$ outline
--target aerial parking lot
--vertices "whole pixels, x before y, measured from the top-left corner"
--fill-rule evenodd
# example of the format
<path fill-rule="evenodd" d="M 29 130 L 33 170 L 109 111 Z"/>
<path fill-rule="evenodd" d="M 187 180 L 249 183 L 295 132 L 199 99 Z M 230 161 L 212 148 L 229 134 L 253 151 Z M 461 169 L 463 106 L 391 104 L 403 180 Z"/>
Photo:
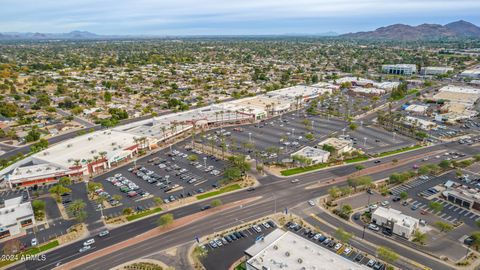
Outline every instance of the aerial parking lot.
<path fill-rule="evenodd" d="M 189 197 L 206 192 L 219 186 L 219 181 L 221 178 L 225 166 L 225 162 L 215 157 L 204 154 L 198 150 L 185 147 L 188 143 L 181 143 L 172 147 L 172 153 L 169 148 L 143 158 L 136 162 L 136 168 L 133 163 L 112 171 L 95 179 L 96 182 L 102 183 L 103 187 L 103 191 L 112 197 L 115 195 L 121 195 L 121 201 L 109 200 L 113 207 L 122 203 L 122 208 L 128 207 L 132 207 L 138 210 L 149 208 L 155 205 L 151 199 L 153 197 L 161 198 L 164 203 L 169 203 L 180 199 Z M 121 211 L 120 209 L 114 210 L 108 208 L 107 213 L 117 212 Z"/>
<path fill-rule="evenodd" d="M 290 156 L 293 153 L 305 146 L 315 146 L 320 142 L 331 136 L 341 137 L 352 140 L 355 148 L 363 150 L 367 153 L 372 154 L 388 151 L 413 145 L 416 141 L 406 137 L 386 131 L 380 128 L 365 126 L 359 126 L 353 130 L 349 128 L 349 124 L 345 121 L 333 118 L 327 118 L 320 116 L 310 116 L 297 112 L 293 112 L 275 118 L 263 121 L 259 123 L 235 127 L 227 127 L 207 132 L 197 140 L 207 147 L 213 145 L 219 148 L 223 148 L 227 151 L 239 152 L 252 157 L 258 149 L 261 158 L 268 161 L 279 161 Z"/>

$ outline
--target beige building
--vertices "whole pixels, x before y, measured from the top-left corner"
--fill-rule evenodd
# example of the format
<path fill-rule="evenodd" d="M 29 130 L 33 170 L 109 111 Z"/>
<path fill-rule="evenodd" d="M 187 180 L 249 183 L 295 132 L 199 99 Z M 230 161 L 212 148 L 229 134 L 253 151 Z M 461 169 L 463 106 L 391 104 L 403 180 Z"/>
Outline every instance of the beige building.
<path fill-rule="evenodd" d="M 353 143 L 351 140 L 336 138 L 329 138 L 319 143 L 318 145 L 321 146 L 325 145 L 329 145 L 335 148 L 337 153 L 337 154 L 341 154 L 349 152 L 353 150 Z"/>

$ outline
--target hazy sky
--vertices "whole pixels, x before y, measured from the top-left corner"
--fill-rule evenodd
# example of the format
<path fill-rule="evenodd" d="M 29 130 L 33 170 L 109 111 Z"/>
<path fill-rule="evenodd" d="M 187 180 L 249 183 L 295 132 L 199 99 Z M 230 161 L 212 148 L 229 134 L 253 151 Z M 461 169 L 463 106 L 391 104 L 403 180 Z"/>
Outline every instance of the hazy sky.
<path fill-rule="evenodd" d="M 480 25 L 480 0 L 307 0 L 126 0 L 0 0 L 0 32 L 68 32 L 74 30 L 83 30 L 101 34 L 135 34 L 178 35 L 229 34 L 272 34 L 295 33 L 320 33 L 330 31 L 341 33 L 368 30 L 389 24 L 402 23 L 417 25 L 425 22 L 442 24 L 461 19 Z"/>

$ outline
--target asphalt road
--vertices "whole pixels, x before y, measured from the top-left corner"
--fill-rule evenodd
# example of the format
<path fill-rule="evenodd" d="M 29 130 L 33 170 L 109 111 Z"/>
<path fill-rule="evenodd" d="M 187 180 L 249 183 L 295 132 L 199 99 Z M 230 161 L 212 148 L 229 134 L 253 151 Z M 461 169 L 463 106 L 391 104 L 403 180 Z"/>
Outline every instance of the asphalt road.
<path fill-rule="evenodd" d="M 313 189 L 305 189 L 305 187 L 314 183 L 326 181 L 355 171 L 356 164 L 329 169 L 302 175 L 300 183 L 294 184 L 290 183 L 290 178 L 278 178 L 270 175 L 260 179 L 261 185 L 253 192 L 244 191 L 225 195 L 219 198 L 225 203 L 235 202 L 249 197 L 262 196 L 261 199 L 238 208 L 218 213 L 211 217 L 198 220 L 188 226 L 182 227 L 164 234 L 157 236 L 133 246 L 122 249 L 107 256 L 108 259 L 99 258 L 84 265 L 78 269 L 108 269 L 124 262 L 141 257 L 147 254 L 192 241 L 196 235 L 200 236 L 210 234 L 285 209 L 293 207 L 309 199 L 315 198 L 325 194 L 330 186 L 325 186 Z M 58 262 L 64 263 L 80 257 L 84 254 L 101 249 L 131 238 L 148 230 L 155 228 L 158 217 L 154 216 L 112 230 L 109 237 L 102 239 L 98 239 L 92 251 L 81 254 L 78 251 L 83 241 L 78 241 L 50 252 L 46 254 L 46 261 L 29 261 L 10 268 L 11 269 L 50 269 Z M 422 153 L 429 153 L 439 150 L 459 151 L 468 154 L 474 154 L 479 150 L 472 147 L 465 147 L 456 143 L 449 143 L 400 154 L 394 157 L 387 157 L 382 159 L 382 163 L 389 162 L 394 158 L 400 160 Z M 170 211 L 177 218 L 184 217 L 199 211 L 204 202 L 200 202 Z M 384 171 L 371 175 L 375 179 L 387 178 L 391 173 L 402 171 L 412 167 L 418 161 L 413 161 L 397 168 L 388 168 Z M 438 266 L 438 262 L 426 256 L 417 258 L 423 264 L 434 269 L 445 269 Z M 367 161 L 363 165 L 368 168 L 377 165 L 371 161 Z"/>

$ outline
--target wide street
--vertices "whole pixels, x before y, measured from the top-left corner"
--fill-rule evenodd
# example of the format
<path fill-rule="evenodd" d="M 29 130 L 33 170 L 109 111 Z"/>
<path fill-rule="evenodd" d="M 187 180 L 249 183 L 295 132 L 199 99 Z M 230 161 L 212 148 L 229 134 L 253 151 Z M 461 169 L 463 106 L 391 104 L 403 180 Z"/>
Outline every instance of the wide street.
<path fill-rule="evenodd" d="M 253 192 L 242 191 L 221 196 L 220 199 L 226 204 L 251 197 L 262 196 L 260 199 L 238 208 L 224 211 L 207 218 L 200 219 L 187 226 L 157 236 L 130 247 L 125 248 L 108 255 L 108 261 L 103 258 L 99 258 L 84 265 L 78 269 L 107 269 L 136 258 L 161 250 L 191 241 L 197 236 L 207 235 L 272 213 L 282 211 L 286 208 L 291 208 L 310 199 L 324 195 L 335 182 L 315 188 L 305 188 L 317 183 L 324 183 L 338 177 L 345 176 L 356 171 L 355 166 L 359 164 L 353 164 L 344 166 L 331 168 L 302 175 L 299 183 L 294 184 L 290 182 L 292 178 L 280 178 L 269 175 L 259 179 L 261 185 Z M 78 249 L 82 246 L 83 239 L 47 253 L 45 261 L 34 261 L 24 262 L 9 269 L 50 269 L 59 262 L 63 264 L 90 253 L 134 237 L 157 226 L 156 221 L 159 216 L 153 216 L 112 230 L 109 237 L 97 240 L 92 250 L 79 254 Z M 382 164 L 391 163 L 392 159 L 402 160 L 421 155 L 433 155 L 439 151 L 458 151 L 470 155 L 478 152 L 478 148 L 465 146 L 455 143 L 446 143 L 416 150 L 389 157 L 382 158 Z M 415 159 L 399 166 L 387 165 L 384 170 L 370 174 L 375 180 L 382 179 L 395 172 L 405 171 L 421 161 Z M 202 202 L 193 204 L 170 211 L 176 219 L 199 212 Z M 449 268 L 428 257 L 421 254 L 415 254 L 414 259 L 433 269 L 449 269 Z M 367 170 L 378 165 L 371 160 L 363 163 Z M 376 244 L 376 238 L 368 239 Z"/>

